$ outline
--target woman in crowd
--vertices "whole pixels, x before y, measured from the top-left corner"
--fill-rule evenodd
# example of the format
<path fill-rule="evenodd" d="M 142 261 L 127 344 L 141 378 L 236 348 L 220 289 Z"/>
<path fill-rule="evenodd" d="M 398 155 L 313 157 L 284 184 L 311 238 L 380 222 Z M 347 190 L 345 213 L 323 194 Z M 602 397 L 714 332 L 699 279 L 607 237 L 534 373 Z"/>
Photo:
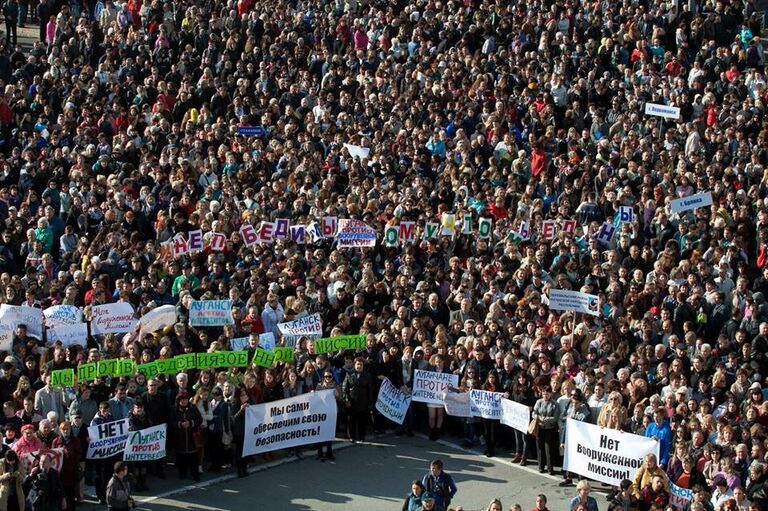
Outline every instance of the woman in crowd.
<path fill-rule="evenodd" d="M 198 429 L 193 436 L 196 447 L 198 470 L 199 474 L 203 472 L 203 463 L 205 458 L 206 450 L 210 434 L 209 423 L 214 420 L 213 410 L 209 399 L 210 387 L 202 385 L 197 387 L 191 400 L 191 404 L 196 407 L 201 417 L 202 421 Z"/>
<path fill-rule="evenodd" d="M 22 484 L 26 475 L 24 467 L 15 451 L 10 450 L 6 452 L 2 460 L 0 460 L 0 510 L 7 511 L 23 511 L 25 508 L 25 495 Z"/>
<path fill-rule="evenodd" d="M 554 475 L 554 462 L 558 455 L 559 435 L 559 408 L 557 403 L 553 397 L 553 392 L 551 386 L 544 384 L 540 389 L 542 397 L 536 401 L 532 410 L 532 419 L 538 423 L 537 445 L 538 467 L 540 473 L 544 473 L 546 465 L 550 475 Z"/>
<path fill-rule="evenodd" d="M 189 471 L 194 481 L 200 481 L 199 460 L 199 440 L 196 440 L 203 423 L 203 419 L 197 406 L 191 404 L 188 394 L 181 391 L 176 397 L 176 405 L 172 415 L 176 452 L 176 464 L 180 479 L 185 479 Z"/>

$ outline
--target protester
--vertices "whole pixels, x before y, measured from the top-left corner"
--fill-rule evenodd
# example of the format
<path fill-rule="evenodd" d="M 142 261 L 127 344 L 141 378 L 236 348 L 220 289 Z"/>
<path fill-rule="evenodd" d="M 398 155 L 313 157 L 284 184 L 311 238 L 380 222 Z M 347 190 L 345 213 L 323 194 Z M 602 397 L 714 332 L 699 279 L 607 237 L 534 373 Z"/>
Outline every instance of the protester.
<path fill-rule="evenodd" d="M 7 511 L 22 511 L 25 509 L 26 501 L 24 490 L 22 484 L 26 476 L 23 464 L 20 463 L 18 456 L 14 451 L 7 451 L 0 463 L 0 509 Z"/>
<path fill-rule="evenodd" d="M 576 484 L 577 495 L 570 501 L 569 508 L 570 511 L 574 511 L 580 507 L 584 507 L 588 511 L 598 511 L 598 504 L 594 497 L 590 496 L 591 486 L 587 480 L 582 479 Z"/>
<path fill-rule="evenodd" d="M 180 480 L 185 478 L 189 471 L 194 481 L 200 481 L 199 465 L 197 456 L 199 441 L 195 441 L 195 436 L 199 435 L 203 420 L 197 407 L 191 404 L 189 397 L 184 391 L 176 395 L 176 405 L 173 415 L 173 426 L 175 430 L 176 454 L 176 464 Z"/>
<path fill-rule="evenodd" d="M 39 461 L 25 478 L 23 482 L 24 490 L 27 496 L 27 507 L 32 511 L 53 511 L 67 508 L 67 501 L 59 474 L 51 465 L 51 459 L 49 455 L 44 454 L 40 456 Z"/>
<path fill-rule="evenodd" d="M 538 458 L 538 468 L 540 473 L 545 473 L 545 464 L 548 469 L 550 475 L 554 475 L 554 462 L 557 456 L 558 450 L 558 434 L 559 408 L 553 397 L 552 389 L 548 386 L 543 386 L 540 390 L 542 397 L 535 402 L 532 412 L 532 419 L 538 422 L 537 448 Z"/>
<path fill-rule="evenodd" d="M 457 488 L 451 475 L 445 472 L 442 460 L 437 459 L 430 462 L 430 470 L 423 478 L 422 483 L 426 492 L 435 500 L 435 509 L 447 509 L 457 492 Z M 426 497 L 422 497 L 422 502 L 426 501 Z"/>
<path fill-rule="evenodd" d="M 107 506 L 110 511 L 126 511 L 134 508 L 135 506 L 130 490 L 130 484 L 127 478 L 128 472 L 128 467 L 126 463 L 118 461 L 114 466 L 114 473 L 107 486 Z"/>
<path fill-rule="evenodd" d="M 424 494 L 424 487 L 421 481 L 416 480 L 411 483 L 411 492 L 405 499 L 403 504 L 402 511 L 420 511 L 422 508 L 422 498 Z"/>

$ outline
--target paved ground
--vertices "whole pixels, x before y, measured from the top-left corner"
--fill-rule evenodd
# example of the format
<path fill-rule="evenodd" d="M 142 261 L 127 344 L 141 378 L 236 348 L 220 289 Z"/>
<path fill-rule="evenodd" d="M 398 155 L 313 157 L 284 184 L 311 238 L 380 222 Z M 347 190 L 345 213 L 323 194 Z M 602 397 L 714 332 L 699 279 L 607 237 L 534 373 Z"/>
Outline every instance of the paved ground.
<path fill-rule="evenodd" d="M 309 456 L 303 460 L 283 459 L 271 463 L 269 468 L 255 467 L 253 474 L 244 479 L 231 479 L 231 475 L 222 475 L 214 484 L 166 490 L 157 497 L 140 498 L 139 509 L 158 511 L 172 511 L 182 509 L 194 511 L 243 510 L 255 507 L 258 511 L 311 510 L 335 511 L 342 510 L 390 511 L 399 509 L 413 479 L 420 479 L 426 472 L 430 459 L 441 458 L 456 481 L 459 491 L 453 506 L 461 505 L 466 510 L 484 510 L 491 498 L 500 498 L 506 511 L 514 503 L 520 503 L 525 511 L 533 507 L 537 493 L 546 493 L 552 510 L 566 510 L 568 501 L 575 493 L 575 488 L 558 488 L 558 479 L 538 474 L 534 467 L 521 468 L 510 463 L 508 455 L 490 459 L 447 442 L 432 442 L 419 436 L 413 438 L 388 436 L 363 445 L 351 446 L 338 451 L 336 464 L 322 463 Z M 176 481 L 175 477 L 169 477 L 161 486 L 168 486 L 168 481 Z M 603 496 L 596 495 L 599 502 L 605 503 Z"/>

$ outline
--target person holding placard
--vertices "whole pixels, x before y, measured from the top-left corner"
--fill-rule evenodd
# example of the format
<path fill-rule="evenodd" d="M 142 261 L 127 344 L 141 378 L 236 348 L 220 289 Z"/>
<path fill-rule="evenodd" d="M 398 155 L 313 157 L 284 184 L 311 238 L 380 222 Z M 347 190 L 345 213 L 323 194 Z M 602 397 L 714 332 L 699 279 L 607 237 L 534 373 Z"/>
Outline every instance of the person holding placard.
<path fill-rule="evenodd" d="M 532 412 L 532 419 L 538 422 L 537 450 L 538 452 L 538 468 L 540 473 L 544 473 L 546 464 L 550 475 L 554 475 L 554 462 L 558 452 L 559 439 L 558 435 L 559 407 L 557 403 L 553 398 L 553 392 L 551 387 L 545 384 L 540 389 L 542 397 L 535 402 Z"/>
<path fill-rule="evenodd" d="M 180 479 L 185 479 L 188 472 L 190 472 L 194 481 L 200 481 L 200 476 L 198 469 L 199 464 L 196 454 L 198 448 L 194 438 L 195 433 L 199 431 L 203 421 L 198 408 L 190 404 L 189 395 L 185 392 L 180 392 L 176 397 L 176 405 L 173 413 L 171 426 L 176 430 L 175 440 L 176 448 L 176 464 Z"/>

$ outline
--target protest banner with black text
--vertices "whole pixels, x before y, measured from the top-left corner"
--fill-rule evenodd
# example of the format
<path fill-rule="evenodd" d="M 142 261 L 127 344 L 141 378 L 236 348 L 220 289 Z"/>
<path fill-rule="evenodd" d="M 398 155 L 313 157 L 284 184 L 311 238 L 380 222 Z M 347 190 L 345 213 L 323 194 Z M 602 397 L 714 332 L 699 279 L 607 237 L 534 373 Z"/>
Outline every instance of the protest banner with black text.
<path fill-rule="evenodd" d="M 384 378 L 380 387 L 375 407 L 384 417 L 402 426 L 411 402 L 411 396 L 406 394 L 400 389 L 391 383 L 389 379 Z"/>
<path fill-rule="evenodd" d="M 86 459 L 105 459 L 114 456 L 123 452 L 128 437 L 129 419 L 120 420 L 88 427 L 88 434 L 90 441 L 88 446 Z"/>
<path fill-rule="evenodd" d="M 412 396 L 412 401 L 444 406 L 442 394 L 452 388 L 458 388 L 458 375 L 447 373 L 442 373 L 420 370 L 414 371 L 414 378 Z"/>
<path fill-rule="evenodd" d="M 286 399 L 247 407 L 246 413 L 244 446 L 242 455 L 245 456 L 303 445 L 335 440 L 337 405 L 334 390 L 328 389 L 309 393 Z"/>
<path fill-rule="evenodd" d="M 130 432 L 126 441 L 123 460 L 132 462 L 147 461 L 152 461 L 164 458 L 166 455 L 166 423 L 156 426 L 136 431 Z"/>
<path fill-rule="evenodd" d="M 645 455 L 651 453 L 659 457 L 659 442 L 653 439 L 594 425 L 568 418 L 567 420 L 563 469 L 583 476 L 587 478 L 616 486 L 624 479 L 632 479 L 643 461 Z"/>

